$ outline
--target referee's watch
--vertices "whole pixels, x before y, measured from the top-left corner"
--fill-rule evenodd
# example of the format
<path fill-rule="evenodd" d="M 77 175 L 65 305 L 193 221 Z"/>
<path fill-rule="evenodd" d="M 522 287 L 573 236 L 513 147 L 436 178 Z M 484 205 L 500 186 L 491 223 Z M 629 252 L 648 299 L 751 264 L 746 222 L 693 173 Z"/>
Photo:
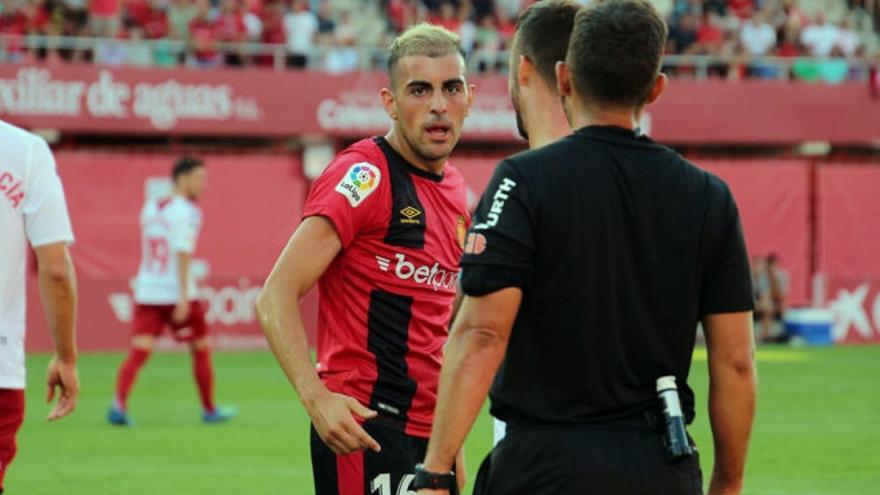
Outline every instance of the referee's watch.
<path fill-rule="evenodd" d="M 450 493 L 457 493 L 457 487 L 455 473 L 451 471 L 444 473 L 437 473 L 431 472 L 425 469 L 424 464 L 420 463 L 415 466 L 415 477 L 411 486 L 413 490 L 428 489 L 445 489 L 450 491 Z"/>

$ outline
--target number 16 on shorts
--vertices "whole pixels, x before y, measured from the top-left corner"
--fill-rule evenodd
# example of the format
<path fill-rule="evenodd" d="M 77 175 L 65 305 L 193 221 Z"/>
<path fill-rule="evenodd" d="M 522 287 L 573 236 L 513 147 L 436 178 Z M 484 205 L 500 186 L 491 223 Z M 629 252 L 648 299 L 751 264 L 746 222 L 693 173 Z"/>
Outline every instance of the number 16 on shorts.
<path fill-rule="evenodd" d="M 393 485 L 390 473 L 384 473 L 376 476 L 370 483 L 370 495 L 416 495 L 415 491 L 410 489 L 414 479 L 414 474 L 407 474 L 403 476 L 395 492 L 393 492 Z"/>

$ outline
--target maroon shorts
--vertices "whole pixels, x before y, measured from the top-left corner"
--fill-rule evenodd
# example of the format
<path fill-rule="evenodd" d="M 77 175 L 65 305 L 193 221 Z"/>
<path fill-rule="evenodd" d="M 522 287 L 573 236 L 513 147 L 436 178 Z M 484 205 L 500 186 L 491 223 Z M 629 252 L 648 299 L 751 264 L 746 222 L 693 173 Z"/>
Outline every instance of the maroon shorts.
<path fill-rule="evenodd" d="M 0 491 L 3 487 L 3 481 L 6 470 L 16 454 L 17 448 L 16 435 L 23 421 L 24 417 L 25 402 L 23 390 L 9 389 L 0 389 Z"/>
<path fill-rule="evenodd" d="M 187 342 L 207 335 L 207 325 L 205 320 L 206 304 L 201 301 L 191 301 L 189 319 L 181 323 L 175 323 L 172 317 L 175 305 L 148 305 L 136 304 L 133 319 L 133 331 L 135 335 L 148 335 L 159 337 L 166 328 L 170 328 L 175 339 L 182 342 Z"/>

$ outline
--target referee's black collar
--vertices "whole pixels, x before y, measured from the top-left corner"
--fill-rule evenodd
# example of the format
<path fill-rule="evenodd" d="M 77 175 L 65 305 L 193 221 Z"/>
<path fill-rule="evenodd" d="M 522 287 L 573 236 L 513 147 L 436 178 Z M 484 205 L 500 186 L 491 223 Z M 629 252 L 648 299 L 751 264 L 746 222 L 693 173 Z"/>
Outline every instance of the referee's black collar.
<path fill-rule="evenodd" d="M 643 140 L 649 139 L 642 133 L 640 128 L 631 129 L 619 126 L 605 125 L 590 125 L 576 130 L 575 134 L 591 137 L 606 138 L 617 138 Z"/>

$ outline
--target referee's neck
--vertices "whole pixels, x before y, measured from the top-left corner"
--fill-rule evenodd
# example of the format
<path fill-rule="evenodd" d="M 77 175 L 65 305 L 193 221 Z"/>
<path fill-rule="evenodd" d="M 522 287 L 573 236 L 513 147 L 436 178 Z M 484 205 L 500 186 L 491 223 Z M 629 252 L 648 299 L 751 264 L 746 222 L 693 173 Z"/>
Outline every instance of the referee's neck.
<path fill-rule="evenodd" d="M 619 127 L 632 130 L 636 129 L 641 116 L 641 109 L 631 108 L 607 107 L 602 107 L 591 105 L 585 108 L 581 108 L 572 113 L 572 129 L 578 129 L 590 126 L 608 126 Z"/>

